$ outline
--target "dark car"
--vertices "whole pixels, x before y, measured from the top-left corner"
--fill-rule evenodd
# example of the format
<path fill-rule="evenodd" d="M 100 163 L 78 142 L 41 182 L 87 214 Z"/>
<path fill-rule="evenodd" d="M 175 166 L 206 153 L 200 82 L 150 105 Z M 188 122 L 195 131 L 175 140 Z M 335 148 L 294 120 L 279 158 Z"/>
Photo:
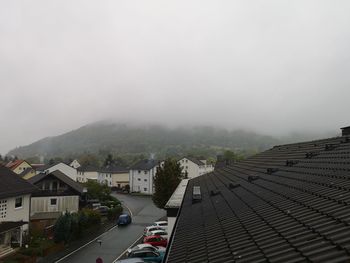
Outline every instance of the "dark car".
<path fill-rule="evenodd" d="M 132 221 L 131 216 L 128 214 L 121 214 L 117 220 L 117 224 L 118 226 L 123 225 L 127 225 L 131 223 Z"/>

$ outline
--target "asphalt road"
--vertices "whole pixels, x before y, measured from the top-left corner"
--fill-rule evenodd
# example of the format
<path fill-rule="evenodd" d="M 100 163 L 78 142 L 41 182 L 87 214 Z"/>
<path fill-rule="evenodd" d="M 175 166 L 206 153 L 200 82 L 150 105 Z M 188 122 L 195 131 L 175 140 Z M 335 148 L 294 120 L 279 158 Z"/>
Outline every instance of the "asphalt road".
<path fill-rule="evenodd" d="M 132 224 L 124 227 L 116 227 L 105 233 L 99 238 L 102 242 L 101 245 L 95 241 L 65 258 L 55 262 L 64 263 L 95 263 L 98 257 L 102 258 L 104 263 L 111 263 L 142 235 L 144 227 L 165 216 L 165 211 L 155 207 L 150 197 L 125 195 L 123 194 L 112 194 L 116 197 L 126 206 L 131 210 L 132 216 Z"/>

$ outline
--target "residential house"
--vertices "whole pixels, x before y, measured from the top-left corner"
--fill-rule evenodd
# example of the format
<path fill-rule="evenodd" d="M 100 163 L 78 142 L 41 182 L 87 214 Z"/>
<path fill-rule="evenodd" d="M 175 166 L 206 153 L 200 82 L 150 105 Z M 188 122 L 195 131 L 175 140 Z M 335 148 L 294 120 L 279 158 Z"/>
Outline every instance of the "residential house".
<path fill-rule="evenodd" d="M 206 160 L 199 160 L 195 158 L 189 157 L 185 157 L 181 159 L 178 162 L 181 166 L 184 174 L 187 173 L 187 178 L 191 179 L 202 175 L 213 171 L 214 169 L 213 165 L 209 164 L 208 164 Z"/>
<path fill-rule="evenodd" d="M 36 169 L 36 173 L 38 174 L 43 173 L 51 173 L 57 170 L 61 171 L 64 174 L 71 178 L 72 180 L 77 181 L 77 169 L 74 168 L 63 162 L 58 162 L 60 163 L 51 164 L 40 167 Z"/>
<path fill-rule="evenodd" d="M 89 166 L 82 166 L 78 168 L 77 169 L 77 182 L 85 183 L 86 182 L 90 180 L 98 181 L 98 178 L 99 168 L 93 166 L 87 165 Z"/>
<path fill-rule="evenodd" d="M 137 192 L 152 195 L 154 191 L 154 177 L 156 173 L 159 162 L 156 160 L 151 160 L 142 160 L 137 163 L 133 166 L 131 168 L 129 172 L 130 191 L 133 192 Z"/>
<path fill-rule="evenodd" d="M 41 173 L 27 180 L 39 189 L 39 190 L 32 195 L 31 202 L 31 208 L 30 217 L 31 221 L 46 221 L 45 226 L 52 224 L 63 212 L 77 212 L 79 209 L 79 202 L 83 200 L 86 189 L 80 184 L 76 182 L 60 171 L 58 170 L 49 173 Z"/>
<path fill-rule="evenodd" d="M 23 160 L 13 160 L 15 161 L 11 161 L 5 166 L 14 172 L 15 173 L 19 175 L 24 179 L 28 179 L 36 174 L 35 171 L 35 170 L 27 161 Z"/>
<path fill-rule="evenodd" d="M 82 166 L 80 164 L 78 161 L 78 159 L 77 161 L 76 159 L 72 161 L 69 165 L 74 168 L 77 169 Z"/>
<path fill-rule="evenodd" d="M 32 193 L 36 191 L 36 188 L 28 182 L 20 177 L 9 169 L 1 165 L 0 166 L 0 257 L 4 256 L 13 251 L 12 246 L 17 245 L 22 246 L 23 240 L 23 236 L 28 233 L 29 226 L 28 226 L 30 214 L 30 198 Z"/>
<path fill-rule="evenodd" d="M 99 181 L 102 182 L 105 180 L 109 181 L 107 183 L 107 184 L 114 188 L 118 188 L 119 189 L 123 188 L 127 185 L 129 185 L 129 171 L 127 168 L 115 165 L 109 165 L 99 171 Z"/>

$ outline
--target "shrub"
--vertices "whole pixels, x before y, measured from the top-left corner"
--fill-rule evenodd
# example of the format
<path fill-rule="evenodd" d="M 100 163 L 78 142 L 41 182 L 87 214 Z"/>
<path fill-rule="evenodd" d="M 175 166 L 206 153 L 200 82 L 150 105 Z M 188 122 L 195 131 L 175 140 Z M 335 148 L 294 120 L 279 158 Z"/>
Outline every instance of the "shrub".
<path fill-rule="evenodd" d="M 123 208 L 120 206 L 116 206 L 116 207 L 109 209 L 108 212 L 107 216 L 108 220 L 113 221 L 115 221 L 123 211 Z"/>

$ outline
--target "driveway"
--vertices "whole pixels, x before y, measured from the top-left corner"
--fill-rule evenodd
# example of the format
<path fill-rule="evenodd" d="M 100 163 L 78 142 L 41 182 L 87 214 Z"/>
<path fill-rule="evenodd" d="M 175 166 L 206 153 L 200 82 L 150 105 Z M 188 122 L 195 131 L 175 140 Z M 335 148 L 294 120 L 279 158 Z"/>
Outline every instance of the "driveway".
<path fill-rule="evenodd" d="M 165 211 L 155 207 L 150 197 L 140 196 L 134 196 L 122 194 L 112 194 L 122 202 L 122 204 L 131 210 L 133 223 L 125 227 L 116 227 L 103 234 L 99 239 L 102 241 L 101 245 L 97 242 L 93 242 L 65 258 L 55 262 L 64 263 L 96 263 L 96 258 L 101 257 L 104 263 L 111 263 L 142 235 L 144 227 L 165 216 Z"/>

